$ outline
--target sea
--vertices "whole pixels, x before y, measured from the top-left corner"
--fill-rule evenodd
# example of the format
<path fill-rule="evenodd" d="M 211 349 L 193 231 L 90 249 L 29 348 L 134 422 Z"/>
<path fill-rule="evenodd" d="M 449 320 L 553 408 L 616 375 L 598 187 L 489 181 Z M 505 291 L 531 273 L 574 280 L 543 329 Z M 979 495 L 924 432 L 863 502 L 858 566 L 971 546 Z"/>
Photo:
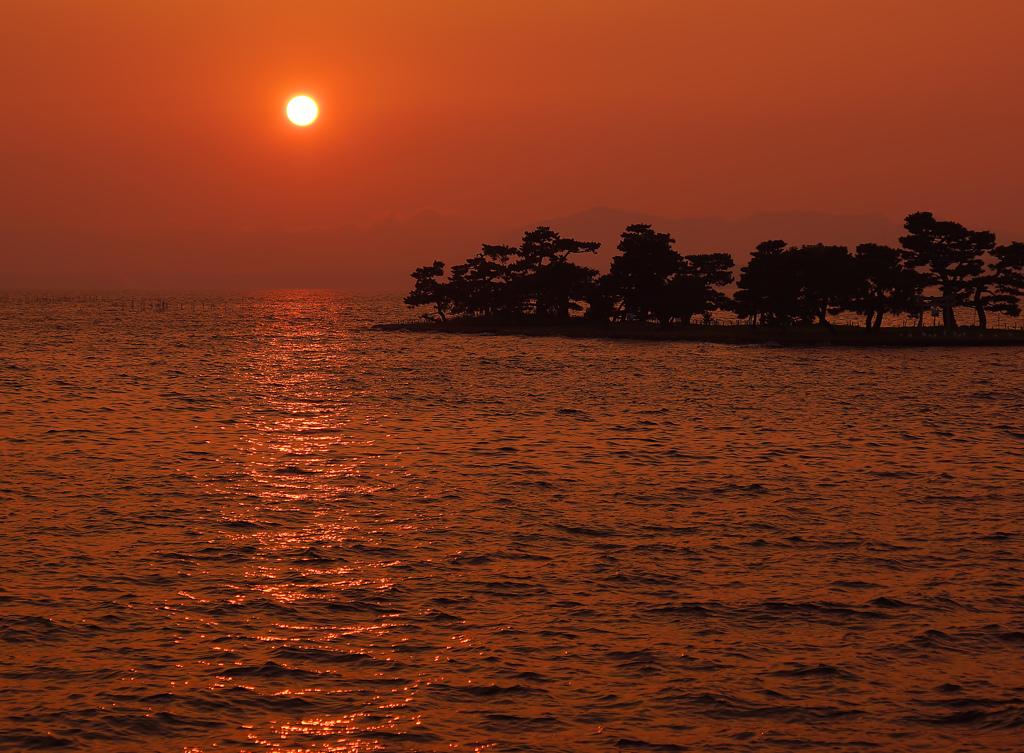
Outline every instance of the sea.
<path fill-rule="evenodd" d="M 410 317 L 399 297 L 318 290 L 243 294 L 0 294 L 0 749 L 141 753 L 447 751 L 557 752 L 624 751 L 1019 751 L 1024 744 L 1024 349 L 783 347 L 382 331 L 372 325 Z"/>

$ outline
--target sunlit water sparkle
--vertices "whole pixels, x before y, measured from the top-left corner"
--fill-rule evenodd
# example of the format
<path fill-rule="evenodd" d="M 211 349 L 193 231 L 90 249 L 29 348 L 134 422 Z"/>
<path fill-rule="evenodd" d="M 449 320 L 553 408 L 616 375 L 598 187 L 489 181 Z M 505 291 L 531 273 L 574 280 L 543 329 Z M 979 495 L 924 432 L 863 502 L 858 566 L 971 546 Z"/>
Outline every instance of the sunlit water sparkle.
<path fill-rule="evenodd" d="M 380 332 L 369 324 L 406 315 L 397 298 L 294 291 L 246 296 L 7 296 L 0 303 L 0 733 L 0 749 L 108 751 L 442 751 L 770 750 L 1019 751 L 1024 730 L 1024 586 L 1021 512 L 1024 483 L 1024 354 L 1016 349 L 803 349 Z"/>

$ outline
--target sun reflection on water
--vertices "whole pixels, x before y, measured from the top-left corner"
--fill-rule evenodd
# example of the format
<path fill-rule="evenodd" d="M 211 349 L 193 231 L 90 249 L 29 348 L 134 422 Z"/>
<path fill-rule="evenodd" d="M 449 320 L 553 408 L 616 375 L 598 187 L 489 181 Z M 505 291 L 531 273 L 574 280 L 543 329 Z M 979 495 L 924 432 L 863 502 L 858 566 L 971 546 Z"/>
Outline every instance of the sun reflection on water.
<path fill-rule="evenodd" d="M 351 363 L 328 310 L 310 313 L 308 299 L 281 298 L 249 360 L 249 388 L 255 408 L 245 420 L 238 448 L 243 473 L 222 491 L 236 503 L 223 510 L 233 548 L 248 552 L 228 603 L 241 611 L 281 613 L 260 629 L 239 631 L 245 649 L 236 660 L 218 664 L 218 680 L 301 710 L 314 703 L 320 714 L 272 716 L 253 726 L 248 737 L 253 746 L 272 750 L 362 752 L 386 749 L 381 736 L 403 735 L 422 725 L 419 714 L 405 713 L 418 687 L 399 681 L 403 641 L 394 635 L 408 624 L 396 610 L 386 607 L 388 593 L 399 587 L 404 560 L 396 557 L 390 539 L 400 527 L 414 534 L 411 524 L 398 525 L 377 515 L 373 496 L 395 487 L 401 468 L 382 462 L 377 443 L 389 435 L 380 427 L 385 412 L 367 412 L 367 393 Z M 369 686 L 383 691 L 366 694 Z"/>

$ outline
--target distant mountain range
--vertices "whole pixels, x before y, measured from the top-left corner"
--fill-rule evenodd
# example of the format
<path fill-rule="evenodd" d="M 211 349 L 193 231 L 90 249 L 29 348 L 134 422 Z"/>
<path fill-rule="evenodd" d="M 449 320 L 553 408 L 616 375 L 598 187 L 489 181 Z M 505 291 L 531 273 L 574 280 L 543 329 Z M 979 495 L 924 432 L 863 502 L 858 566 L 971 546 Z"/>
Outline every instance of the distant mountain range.
<path fill-rule="evenodd" d="M 682 254 L 724 252 L 732 254 L 739 265 L 744 264 L 758 243 L 766 240 L 781 239 L 792 245 L 823 243 L 833 245 L 845 245 L 853 249 L 857 244 L 870 242 L 897 246 L 899 236 L 903 234 L 903 225 L 880 215 L 838 215 L 810 212 L 786 212 L 757 214 L 735 221 L 718 218 L 683 218 L 674 220 L 643 213 L 604 208 L 595 208 L 583 212 L 538 223 L 549 226 L 564 236 L 585 240 L 597 240 L 603 244 L 599 256 L 610 262 L 621 234 L 628 225 L 638 223 L 650 224 L 657 231 L 670 233 L 676 241 L 676 249 Z"/>
<path fill-rule="evenodd" d="M 206 231 L 198 230 L 121 237 L 73 231 L 0 232 L 0 289 L 34 288 L 83 289 L 244 289 L 317 287 L 355 290 L 408 291 L 414 268 L 439 260 L 455 264 L 479 252 L 482 242 L 517 245 L 525 231 L 544 224 L 567 237 L 603 243 L 598 255 L 579 261 L 606 272 L 621 235 L 629 224 L 646 223 L 675 237 L 680 253 L 728 252 L 741 267 L 759 242 L 778 238 L 792 244 L 827 243 L 852 247 L 865 242 L 897 245 L 903 224 L 879 215 L 838 215 L 810 212 L 763 213 L 734 221 L 717 218 L 667 218 L 624 210 L 596 208 L 567 216 L 540 220 L 532 225 L 501 230 L 476 221 L 427 210 L 409 218 L 387 218 L 365 228 L 351 226 L 297 230 Z M 1024 234 L 996 232 L 1000 242 L 1024 239 Z"/>

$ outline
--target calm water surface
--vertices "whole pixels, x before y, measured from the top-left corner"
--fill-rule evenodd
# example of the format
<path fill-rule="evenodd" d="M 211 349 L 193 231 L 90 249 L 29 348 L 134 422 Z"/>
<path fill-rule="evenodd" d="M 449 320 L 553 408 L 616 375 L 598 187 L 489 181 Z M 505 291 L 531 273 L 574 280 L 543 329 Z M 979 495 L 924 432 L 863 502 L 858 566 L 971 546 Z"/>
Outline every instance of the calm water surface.
<path fill-rule="evenodd" d="M 1016 349 L 801 349 L 376 332 L 368 324 L 405 315 L 396 299 L 297 291 L 254 296 L 149 298 L 7 296 L 0 308 L 0 750 L 148 751 L 744 751 L 763 750 L 1020 751 L 1024 740 L 1024 353 Z"/>

